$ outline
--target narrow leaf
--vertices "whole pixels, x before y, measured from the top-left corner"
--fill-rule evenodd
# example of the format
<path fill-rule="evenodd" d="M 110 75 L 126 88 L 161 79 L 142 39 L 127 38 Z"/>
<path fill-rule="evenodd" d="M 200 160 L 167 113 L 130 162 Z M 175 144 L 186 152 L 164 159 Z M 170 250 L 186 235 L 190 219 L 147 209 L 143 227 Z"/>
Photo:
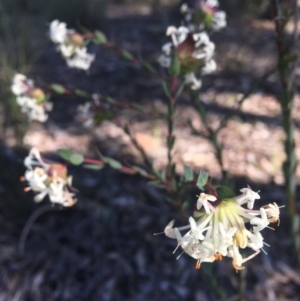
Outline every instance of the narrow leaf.
<path fill-rule="evenodd" d="M 200 171 L 197 181 L 197 184 L 196 184 L 202 191 L 204 187 L 208 180 L 209 175 L 208 174 L 208 173 L 204 171 Z"/>
<path fill-rule="evenodd" d="M 59 94 L 63 94 L 67 91 L 66 90 L 62 85 L 58 84 L 52 84 L 51 87 L 51 89 L 55 92 Z"/>
<path fill-rule="evenodd" d="M 148 174 L 146 171 L 141 168 L 137 166 L 132 166 L 133 169 L 137 171 L 140 175 L 145 176 L 149 175 Z"/>
<path fill-rule="evenodd" d="M 88 169 L 95 170 L 100 170 L 105 166 L 101 165 L 103 166 L 99 165 L 89 164 L 84 164 L 83 167 Z"/>
<path fill-rule="evenodd" d="M 184 166 L 184 172 L 185 180 L 188 181 L 192 181 L 194 177 L 193 172 L 191 168 L 187 166 Z"/>
<path fill-rule="evenodd" d="M 113 168 L 116 169 L 121 169 L 122 165 L 117 161 L 113 159 L 109 158 L 107 161 L 108 165 Z"/>
<path fill-rule="evenodd" d="M 101 45 L 106 43 L 107 42 L 107 38 L 106 37 L 103 33 L 99 31 L 95 31 L 95 35 L 94 42 Z"/>

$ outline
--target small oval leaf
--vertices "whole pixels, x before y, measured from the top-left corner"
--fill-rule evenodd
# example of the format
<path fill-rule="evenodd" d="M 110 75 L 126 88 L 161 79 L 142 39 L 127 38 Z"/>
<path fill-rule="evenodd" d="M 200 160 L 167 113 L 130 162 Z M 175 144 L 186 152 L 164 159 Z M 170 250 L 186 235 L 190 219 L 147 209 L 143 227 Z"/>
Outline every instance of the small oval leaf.
<path fill-rule="evenodd" d="M 71 154 L 71 155 L 69 159 L 69 162 L 74 165 L 79 165 L 83 163 L 84 159 L 85 158 L 81 155 L 76 153 L 75 153 Z"/>
<path fill-rule="evenodd" d="M 73 152 L 71 150 L 67 149 L 59 149 L 57 152 L 59 156 L 63 158 L 64 160 L 69 161 L 70 157 L 71 156 Z"/>

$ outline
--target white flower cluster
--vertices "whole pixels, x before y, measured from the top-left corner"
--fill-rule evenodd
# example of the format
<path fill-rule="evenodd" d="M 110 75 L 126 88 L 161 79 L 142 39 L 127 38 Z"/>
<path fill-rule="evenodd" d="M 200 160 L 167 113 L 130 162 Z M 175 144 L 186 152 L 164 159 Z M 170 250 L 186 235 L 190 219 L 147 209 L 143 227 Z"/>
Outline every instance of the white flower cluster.
<path fill-rule="evenodd" d="M 25 158 L 24 163 L 27 168 L 27 170 L 23 179 L 28 181 L 29 187 L 25 188 L 25 191 L 33 190 L 34 192 L 38 192 L 34 199 L 37 203 L 38 202 L 42 201 L 47 194 L 51 202 L 54 203 L 58 203 L 66 207 L 73 206 L 77 201 L 74 197 L 75 194 L 69 191 L 69 187 L 71 187 L 72 180 L 72 176 L 67 177 L 67 170 L 65 165 L 54 163 L 46 163 L 42 158 L 39 152 L 36 148 L 32 148 L 30 152 L 28 157 Z"/>
<path fill-rule="evenodd" d="M 214 43 L 210 41 L 208 34 L 205 32 L 195 33 L 191 33 L 187 27 L 181 26 L 178 28 L 171 26 L 167 30 L 167 36 L 171 36 L 172 42 L 166 43 L 162 48 L 163 53 L 158 59 L 158 61 L 162 67 L 169 68 L 172 60 L 172 56 L 175 51 L 181 65 L 182 69 L 186 69 L 185 76 L 185 83 L 191 86 L 192 89 L 199 89 L 201 86 L 201 80 L 197 79 L 195 73 L 199 70 L 193 71 L 196 68 L 201 70 L 202 74 L 207 74 L 216 70 L 216 63 L 212 58 L 214 54 L 215 47 Z"/>
<path fill-rule="evenodd" d="M 243 263 L 257 255 L 263 247 L 264 243 L 264 239 L 260 232 L 269 225 L 269 223 L 279 221 L 279 208 L 276 203 L 271 204 L 261 207 L 259 211 L 252 210 L 255 199 L 260 199 L 259 193 L 252 191 L 249 187 L 241 189 L 242 195 L 221 201 L 212 195 L 201 193 L 197 202 L 197 210 L 194 214 L 194 218 L 190 217 L 188 226 L 178 228 L 174 228 L 174 220 L 169 223 L 164 231 L 166 236 L 177 239 L 178 244 L 183 250 L 186 253 L 197 260 L 196 268 L 200 268 L 201 262 L 212 262 L 216 260 L 221 260 L 223 256 L 231 257 L 233 266 L 237 271 L 243 269 Z M 255 251 L 253 254 L 245 258 L 241 255 L 239 249 L 244 249 L 248 247 Z M 252 227 L 249 231 L 244 224 L 249 222 Z M 180 231 L 190 229 L 186 234 L 182 235 Z M 240 206 L 247 203 L 248 209 Z M 204 210 L 201 210 L 202 206 Z"/>
<path fill-rule="evenodd" d="M 196 8 L 191 8 L 186 4 L 181 5 L 181 11 L 184 16 L 184 20 L 190 30 L 194 32 L 201 30 L 210 29 L 214 31 L 218 31 L 227 26 L 226 17 L 226 12 L 219 10 L 219 4 L 217 0 L 201 0 Z"/>
<path fill-rule="evenodd" d="M 26 77 L 25 75 L 21 74 L 16 74 L 13 79 L 13 82 L 11 88 L 12 92 L 16 95 L 16 99 L 18 104 L 21 108 L 22 112 L 26 113 L 31 120 L 36 120 L 41 122 L 45 122 L 48 118 L 48 114 L 45 112 L 52 110 L 52 103 L 48 102 L 45 93 L 41 89 L 34 86 L 34 82 Z"/>
<path fill-rule="evenodd" d="M 206 29 L 219 30 L 226 26 L 226 15 L 224 12 L 217 10 L 219 5 L 217 0 L 204 0 L 199 2 L 198 7 L 194 9 L 190 8 L 185 4 L 182 5 L 181 10 L 184 15 L 184 23 L 187 24 L 178 28 L 172 26 L 168 27 L 166 34 L 171 37 L 172 42 L 163 45 L 162 50 L 163 54 L 158 59 L 159 64 L 165 68 L 170 68 L 175 55 L 180 63 L 181 70 L 181 74 L 183 74 L 185 79 L 185 83 L 195 90 L 199 89 L 201 86 L 201 80 L 197 78 L 196 73 L 206 74 L 213 73 L 216 69 L 216 63 L 213 58 L 215 47 L 214 43 L 210 41 L 209 35 L 207 34 Z"/>
<path fill-rule="evenodd" d="M 87 52 L 87 48 L 85 46 L 85 42 L 84 37 L 75 31 L 76 30 L 68 29 L 67 30 L 66 23 L 60 22 L 57 20 L 53 20 L 50 25 L 50 38 L 54 43 L 58 44 L 58 48 L 66 60 L 67 65 L 72 68 L 76 68 L 85 70 L 89 70 L 91 63 L 95 60 L 95 55 L 91 54 Z"/>
<path fill-rule="evenodd" d="M 83 105 L 79 105 L 77 111 L 77 115 L 76 119 L 83 124 L 84 127 L 89 128 L 93 127 L 95 124 L 95 115 L 97 111 L 97 108 L 100 108 L 101 103 L 100 98 L 101 100 L 101 95 L 97 94 L 93 94 L 92 97 L 92 101 L 84 103 Z"/>

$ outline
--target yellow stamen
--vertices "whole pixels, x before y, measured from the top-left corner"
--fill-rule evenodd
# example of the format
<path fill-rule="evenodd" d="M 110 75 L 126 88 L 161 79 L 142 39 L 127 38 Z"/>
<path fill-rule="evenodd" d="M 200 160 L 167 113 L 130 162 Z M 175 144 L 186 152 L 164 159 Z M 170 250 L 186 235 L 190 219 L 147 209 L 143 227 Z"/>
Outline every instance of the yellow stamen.
<path fill-rule="evenodd" d="M 27 187 L 23 189 L 26 193 L 27 192 L 32 188 L 29 187 Z"/>
<path fill-rule="evenodd" d="M 23 176 L 21 176 L 20 179 L 20 181 L 25 181 L 25 177 Z"/>
<path fill-rule="evenodd" d="M 195 269 L 200 269 L 201 265 L 200 262 L 197 262 L 195 266 Z"/>

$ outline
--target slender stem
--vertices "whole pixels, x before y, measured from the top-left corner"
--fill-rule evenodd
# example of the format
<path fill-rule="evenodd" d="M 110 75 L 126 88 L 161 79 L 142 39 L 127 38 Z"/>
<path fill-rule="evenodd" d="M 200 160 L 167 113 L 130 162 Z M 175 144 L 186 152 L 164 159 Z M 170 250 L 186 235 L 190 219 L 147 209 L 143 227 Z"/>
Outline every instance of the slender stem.
<path fill-rule="evenodd" d="M 54 207 L 53 204 L 48 204 L 39 208 L 35 211 L 33 213 L 29 218 L 26 223 L 22 231 L 19 241 L 18 246 L 18 250 L 19 254 L 23 255 L 25 250 L 25 244 L 29 233 L 32 226 L 37 219 L 38 218 L 43 214 L 48 211 L 56 210 L 60 210 L 63 208 L 61 207 Z"/>
<path fill-rule="evenodd" d="M 148 168 L 152 168 L 152 163 L 148 157 L 145 151 L 141 145 L 140 145 L 136 139 L 131 133 L 130 129 L 128 125 L 126 125 L 124 129 L 128 136 L 129 136 L 130 140 L 134 147 L 135 147 L 142 157 L 144 161 L 144 162 Z"/>
<path fill-rule="evenodd" d="M 172 179 L 174 175 L 173 176 L 172 168 L 173 160 L 172 156 L 172 152 L 174 145 L 175 141 L 175 137 L 173 133 L 175 126 L 175 120 L 176 100 L 177 80 L 177 76 L 173 76 L 171 84 L 171 91 L 169 101 L 167 119 L 168 130 L 167 139 L 167 146 L 168 150 L 167 155 L 168 159 L 167 168 L 167 175 L 169 179 Z"/>
<path fill-rule="evenodd" d="M 287 202 L 291 221 L 291 227 L 293 240 L 298 262 L 300 265 L 300 256 L 299 252 L 300 248 L 300 241 L 298 225 L 299 216 L 297 212 L 296 201 L 296 187 L 297 189 L 296 172 L 297 162 L 295 150 L 294 125 L 292 117 L 295 88 L 295 62 L 290 66 L 291 62 L 287 61 L 286 59 L 291 53 L 290 49 L 287 49 L 284 43 L 284 32 L 285 20 L 283 19 L 282 10 L 279 1 L 275 0 L 272 0 L 272 4 L 273 10 L 276 35 L 276 41 L 278 56 L 278 62 L 277 66 L 278 70 L 280 83 L 282 88 L 281 98 L 279 100 L 281 107 L 282 118 L 283 126 L 286 136 L 284 143 L 286 155 L 286 160 L 283 165 L 283 169 L 285 180 Z M 298 36 L 297 28 L 298 24 L 297 12 L 298 8 L 296 3 L 295 12 L 295 30 L 294 37 Z M 295 38 L 294 45 L 296 51 L 297 49 L 297 40 Z"/>

